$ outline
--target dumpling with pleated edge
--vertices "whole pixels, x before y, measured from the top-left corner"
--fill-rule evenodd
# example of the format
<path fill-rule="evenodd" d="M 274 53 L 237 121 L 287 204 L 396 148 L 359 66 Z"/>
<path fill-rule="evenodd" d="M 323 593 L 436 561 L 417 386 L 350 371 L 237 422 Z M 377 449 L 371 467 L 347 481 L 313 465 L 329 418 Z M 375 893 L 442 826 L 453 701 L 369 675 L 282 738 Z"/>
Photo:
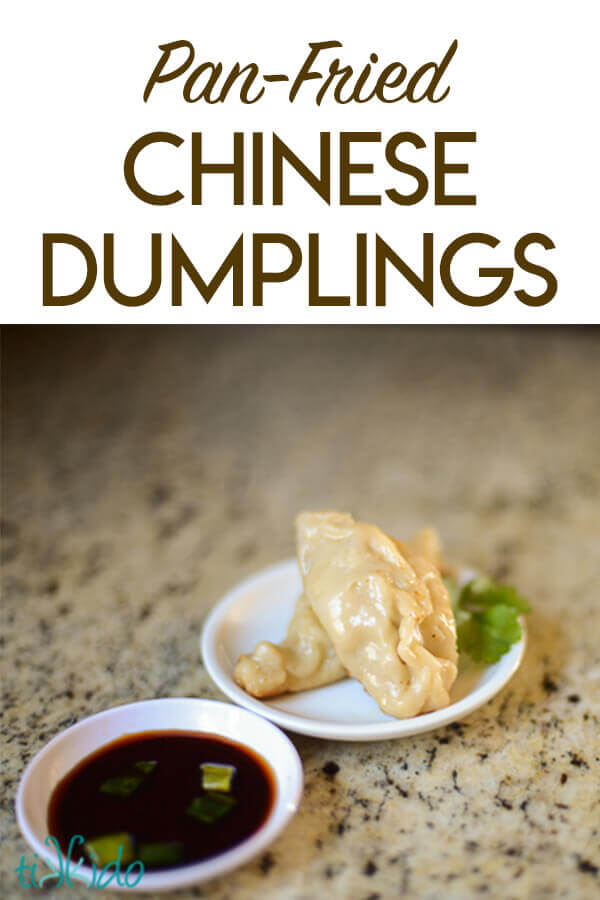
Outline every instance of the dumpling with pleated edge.
<path fill-rule="evenodd" d="M 241 655 L 234 673 L 235 681 L 249 693 L 260 698 L 317 687 L 338 681 L 348 674 L 355 675 L 384 711 L 402 718 L 448 705 L 450 688 L 456 676 L 456 630 L 448 595 L 439 573 L 442 563 L 440 541 L 434 529 L 424 529 L 405 542 L 394 541 L 374 526 L 357 522 L 348 513 L 301 513 L 297 520 L 298 558 L 307 590 L 298 600 L 285 639 L 279 644 L 262 640 L 250 654 Z M 308 596 L 308 584 L 316 606 Z"/>
<path fill-rule="evenodd" d="M 456 630 L 449 597 L 435 561 L 424 555 L 418 541 L 404 545 L 389 537 L 374 525 L 356 521 L 349 514 L 333 512 L 306 512 L 296 518 L 298 558 L 306 595 L 315 614 L 332 643 L 341 663 L 351 676 L 357 679 L 385 713 L 402 719 L 444 707 L 450 703 L 450 689 L 457 675 Z"/>

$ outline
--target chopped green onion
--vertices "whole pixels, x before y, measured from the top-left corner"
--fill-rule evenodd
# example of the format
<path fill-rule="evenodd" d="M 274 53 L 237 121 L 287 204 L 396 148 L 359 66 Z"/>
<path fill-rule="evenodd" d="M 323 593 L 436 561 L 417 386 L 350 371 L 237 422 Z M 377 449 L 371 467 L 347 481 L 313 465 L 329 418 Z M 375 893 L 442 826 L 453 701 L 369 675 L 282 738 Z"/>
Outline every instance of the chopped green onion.
<path fill-rule="evenodd" d="M 158 764 L 157 761 L 138 761 L 133 764 L 133 769 L 138 772 L 144 775 L 148 775 L 152 773 L 156 768 Z"/>
<path fill-rule="evenodd" d="M 208 792 L 200 797 L 196 797 L 188 807 L 186 813 L 204 824 L 212 824 L 228 814 L 237 802 L 235 797 L 226 794 L 214 792 Z"/>
<path fill-rule="evenodd" d="M 125 797 L 133 794 L 144 780 L 144 776 L 140 775 L 133 774 L 129 775 L 123 775 L 111 777 L 101 785 L 100 790 L 104 793 L 115 796 Z"/>
<path fill-rule="evenodd" d="M 125 797 L 134 793 L 145 780 L 155 769 L 157 765 L 157 761 L 142 761 L 133 762 L 131 772 L 109 778 L 101 785 L 100 790 L 105 793 L 115 796 Z"/>
<path fill-rule="evenodd" d="M 145 866 L 154 867 L 163 867 L 176 865 L 182 862 L 183 858 L 183 845 L 178 842 L 157 842 L 153 843 L 140 844 L 137 853 L 137 859 L 141 861 Z"/>
<path fill-rule="evenodd" d="M 208 791 L 215 791 L 228 793 L 231 792 L 231 784 L 236 771 L 235 767 L 231 765 L 212 763 L 201 763 L 202 777 L 202 787 Z"/>
<path fill-rule="evenodd" d="M 119 850 L 121 849 L 120 861 L 124 864 L 128 864 L 134 860 L 134 850 L 132 841 L 130 835 L 125 832 L 96 837 L 84 843 L 84 848 L 90 860 L 98 866 L 103 867 L 112 862 L 116 862 L 119 856 Z"/>

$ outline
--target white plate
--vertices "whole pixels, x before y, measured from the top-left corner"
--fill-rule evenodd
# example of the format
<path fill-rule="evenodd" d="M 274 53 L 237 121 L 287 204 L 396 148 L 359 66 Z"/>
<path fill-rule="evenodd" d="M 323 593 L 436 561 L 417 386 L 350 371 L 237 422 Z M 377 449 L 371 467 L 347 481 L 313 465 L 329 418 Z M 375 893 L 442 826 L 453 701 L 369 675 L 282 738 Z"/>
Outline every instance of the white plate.
<path fill-rule="evenodd" d="M 160 892 L 174 890 L 219 876 L 244 863 L 264 850 L 280 833 L 297 810 L 302 792 L 303 780 L 302 764 L 294 746 L 283 732 L 262 718 L 230 704 L 195 698 L 169 698 L 138 702 L 110 709 L 88 718 L 60 733 L 35 756 L 23 774 L 16 798 L 17 821 L 25 840 L 41 858 L 50 860 L 55 871 L 60 871 L 60 864 L 56 853 L 45 844 L 48 833 L 47 821 L 49 800 L 56 784 L 84 758 L 106 744 L 126 734 L 146 731 L 177 730 L 216 734 L 251 748 L 269 764 L 276 781 L 273 806 L 266 820 L 257 831 L 232 849 L 200 862 L 158 871 L 144 873 L 138 884 L 132 885 L 138 870 L 130 872 L 131 887 L 121 886 L 123 890 Z M 78 870 L 89 885 L 93 873 L 90 867 L 82 865 Z M 37 879 L 49 874 L 38 865 Z M 113 877 L 109 890 L 121 889 Z M 56 879 L 49 878 L 45 886 L 57 885 Z M 73 885 L 78 883 L 72 875 Z"/>
<path fill-rule="evenodd" d="M 296 600 L 303 588 L 296 560 L 292 559 L 278 563 L 249 577 L 228 593 L 213 609 L 206 621 L 201 640 L 201 650 L 204 663 L 213 680 L 230 699 L 291 731 L 322 738 L 357 741 L 380 740 L 413 735 L 434 729 L 464 717 L 492 698 L 510 679 L 521 662 L 525 647 L 525 629 L 522 638 L 497 664 L 480 667 L 461 659 L 457 679 L 451 691 L 451 704 L 441 710 L 402 720 L 384 714 L 356 680 L 349 678 L 332 685 L 297 693 L 290 693 L 267 700 L 256 700 L 235 684 L 232 676 L 239 654 L 250 652 L 260 640 L 279 641 L 284 637 Z M 464 568 L 460 574 L 462 584 L 476 574 Z"/>

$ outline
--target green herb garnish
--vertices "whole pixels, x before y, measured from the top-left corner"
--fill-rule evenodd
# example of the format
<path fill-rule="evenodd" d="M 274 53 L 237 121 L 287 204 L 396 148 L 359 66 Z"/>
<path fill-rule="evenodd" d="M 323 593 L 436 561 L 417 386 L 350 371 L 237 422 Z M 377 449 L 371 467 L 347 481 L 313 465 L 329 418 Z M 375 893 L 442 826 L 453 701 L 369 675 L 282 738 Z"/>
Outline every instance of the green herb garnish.
<path fill-rule="evenodd" d="M 186 810 L 186 813 L 204 824 L 211 824 L 219 820 L 229 813 L 236 804 L 236 798 L 231 795 L 210 791 L 194 799 Z"/>
<path fill-rule="evenodd" d="M 169 866 L 176 865 L 182 862 L 183 858 L 183 845 L 178 842 L 157 842 L 153 843 L 147 843 L 139 845 L 136 856 L 145 866 L 154 867 Z"/>
<path fill-rule="evenodd" d="M 530 607 L 526 599 L 519 594 L 516 589 L 507 585 L 500 584 L 485 576 L 478 576 L 464 586 L 460 593 L 459 600 L 461 608 L 478 611 L 482 608 L 489 608 L 499 605 L 503 605 L 511 607 L 522 613 L 530 612 Z"/>
<path fill-rule="evenodd" d="M 100 787 L 101 792 L 114 796 L 126 797 L 134 793 L 144 780 L 144 775 L 128 774 L 110 777 Z"/>
<path fill-rule="evenodd" d="M 133 764 L 133 769 L 138 772 L 144 775 L 148 775 L 152 773 L 156 768 L 158 764 L 157 761 L 138 761 Z"/>
<path fill-rule="evenodd" d="M 202 786 L 205 790 L 230 793 L 232 781 L 236 771 L 235 767 L 231 765 L 212 763 L 202 763 L 200 767 L 202 771 Z"/>
<path fill-rule="evenodd" d="M 85 842 L 84 848 L 91 862 L 98 866 L 103 867 L 112 862 L 116 862 L 119 856 L 119 850 L 121 847 L 121 854 L 120 859 L 121 863 L 128 864 L 134 860 L 134 850 L 132 840 L 128 833 L 124 832 L 101 836 Z"/>
<path fill-rule="evenodd" d="M 444 580 L 449 591 L 457 627 L 458 648 L 460 653 L 465 653 L 478 662 L 495 663 L 522 637 L 522 629 L 518 619 L 519 614 L 531 611 L 528 602 L 512 587 L 500 584 L 485 576 L 478 576 L 468 583 L 460 591 L 449 579 Z"/>
<path fill-rule="evenodd" d="M 131 771 L 125 773 L 108 779 L 101 785 L 100 790 L 104 793 L 114 796 L 126 797 L 134 793 L 146 779 L 155 769 L 157 765 L 157 761 L 142 761 L 135 761 L 131 766 Z"/>

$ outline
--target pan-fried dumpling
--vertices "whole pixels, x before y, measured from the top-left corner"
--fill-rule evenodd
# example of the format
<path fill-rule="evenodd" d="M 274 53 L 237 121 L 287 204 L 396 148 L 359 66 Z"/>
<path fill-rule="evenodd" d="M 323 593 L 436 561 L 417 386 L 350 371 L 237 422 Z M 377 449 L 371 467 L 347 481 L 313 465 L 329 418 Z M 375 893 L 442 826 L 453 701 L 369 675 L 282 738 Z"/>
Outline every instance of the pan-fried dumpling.
<path fill-rule="evenodd" d="M 299 598 L 285 638 L 279 645 L 266 641 L 260 642 L 251 654 L 241 655 L 234 672 L 234 679 L 241 687 L 253 696 L 263 698 L 290 691 L 294 692 L 317 687 L 337 681 L 347 675 L 335 651 L 333 644 L 314 613 L 306 597 L 303 593 Z"/>
<path fill-rule="evenodd" d="M 374 526 L 355 521 L 348 513 L 301 513 L 296 519 L 298 558 L 306 595 L 314 612 L 328 635 L 343 666 L 360 682 L 385 713 L 402 718 L 443 707 L 449 703 L 449 690 L 456 676 L 455 626 L 449 598 L 436 566 L 424 556 L 412 555 L 412 566 L 397 543 Z"/>
<path fill-rule="evenodd" d="M 443 576 L 449 576 L 455 580 L 457 574 L 456 567 L 445 558 L 442 553 L 442 546 L 438 532 L 434 528 L 426 527 L 421 529 L 405 542 L 397 542 L 404 555 L 410 554 L 428 559 Z"/>
<path fill-rule="evenodd" d="M 421 621 L 420 628 L 425 649 L 435 656 L 439 662 L 442 681 L 448 692 L 457 676 L 457 654 L 456 626 L 448 592 L 440 576 L 440 570 L 434 559 L 428 558 L 413 550 L 413 546 L 418 546 L 412 537 L 407 543 L 395 542 L 413 568 L 416 575 L 426 583 L 432 602 L 432 612 Z"/>
<path fill-rule="evenodd" d="M 406 555 L 409 553 L 427 559 L 436 567 L 441 571 L 445 564 L 442 558 L 442 548 L 440 538 L 438 533 L 434 528 L 426 527 L 419 530 L 406 541 L 396 541 L 401 551 Z"/>
<path fill-rule="evenodd" d="M 448 704 L 448 693 L 456 675 L 456 641 L 455 626 L 447 593 L 438 572 L 442 564 L 439 538 L 433 529 L 424 529 L 405 542 L 394 541 L 372 526 L 357 523 L 349 516 L 335 513 L 305 514 L 321 524 L 322 538 L 334 541 L 360 535 L 368 542 L 367 532 L 375 536 L 366 555 L 367 569 L 373 561 L 377 567 L 377 552 L 381 555 L 388 566 L 395 561 L 398 567 L 396 590 L 404 590 L 411 585 L 418 612 L 408 610 L 405 597 L 403 606 L 387 604 L 385 614 L 378 624 L 386 626 L 380 636 L 382 645 L 391 640 L 395 645 L 397 661 L 392 652 L 388 661 L 390 670 L 400 670 L 399 684 L 405 696 L 400 706 L 397 699 L 398 685 L 389 692 L 375 683 L 381 675 L 373 665 L 370 675 L 372 694 L 386 712 L 405 716 L 417 714 L 409 710 L 417 703 L 416 694 L 422 693 L 422 712 Z M 265 641 L 258 644 L 253 653 L 241 656 L 234 673 L 236 682 L 253 696 L 262 697 L 317 687 L 337 681 L 348 674 L 338 656 L 334 643 L 316 615 L 306 596 L 302 595 L 299 599 L 285 639 L 278 645 Z M 355 544 L 349 557 L 341 561 L 335 553 L 324 564 L 350 571 L 356 566 L 357 548 Z M 380 649 L 371 655 L 381 664 L 383 657 Z M 406 620 L 402 625 L 399 611 L 403 608 Z M 302 528 L 298 522 L 300 551 Z M 416 670 L 420 667 L 424 671 L 418 676 Z M 366 679 L 360 679 L 368 690 Z M 377 612 L 375 603 L 371 612 Z"/>

